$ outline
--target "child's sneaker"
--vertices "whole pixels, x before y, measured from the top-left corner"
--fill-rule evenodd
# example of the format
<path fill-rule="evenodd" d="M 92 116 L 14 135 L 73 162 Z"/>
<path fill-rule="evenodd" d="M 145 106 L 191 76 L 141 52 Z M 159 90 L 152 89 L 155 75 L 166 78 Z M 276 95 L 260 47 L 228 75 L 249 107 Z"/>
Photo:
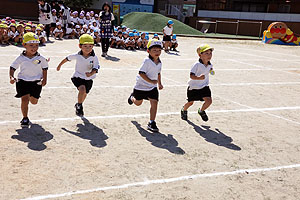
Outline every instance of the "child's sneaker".
<path fill-rule="evenodd" d="M 133 104 L 133 102 L 131 98 L 132 98 L 132 93 L 131 93 L 128 99 L 128 104 L 131 105 Z"/>
<path fill-rule="evenodd" d="M 208 117 L 205 111 L 201 111 L 199 107 L 198 112 L 198 113 L 201 117 L 203 121 L 208 121 Z"/>
<path fill-rule="evenodd" d="M 76 114 L 77 116 L 82 117 L 84 115 L 83 108 L 82 104 L 75 103 L 77 104 L 75 104 Z"/>
<path fill-rule="evenodd" d="M 186 120 L 189 118 L 187 117 L 188 111 L 184 111 L 183 107 L 181 110 L 181 118 L 182 120 Z"/>
<path fill-rule="evenodd" d="M 149 123 L 151 122 L 148 123 L 147 129 L 153 132 L 158 132 L 159 130 L 157 126 L 156 127 L 156 123 L 154 120 L 153 122 Z"/>
<path fill-rule="evenodd" d="M 30 122 L 28 117 L 24 117 L 21 121 L 20 124 L 21 122 L 21 127 L 25 127 L 24 128 L 29 126 L 29 124 Z"/>

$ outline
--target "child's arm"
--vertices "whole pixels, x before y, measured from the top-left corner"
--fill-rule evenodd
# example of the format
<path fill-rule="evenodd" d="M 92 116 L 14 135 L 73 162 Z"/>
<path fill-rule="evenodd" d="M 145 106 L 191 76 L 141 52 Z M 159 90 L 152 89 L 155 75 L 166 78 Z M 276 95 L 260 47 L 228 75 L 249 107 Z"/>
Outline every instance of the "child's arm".
<path fill-rule="evenodd" d="M 94 68 L 93 68 L 91 72 L 86 72 L 86 76 L 88 77 L 92 76 L 98 72 L 98 70 Z"/>
<path fill-rule="evenodd" d="M 42 86 L 45 86 L 47 83 L 47 69 L 43 69 L 43 75 Z"/>
<path fill-rule="evenodd" d="M 190 78 L 193 80 L 204 80 L 205 79 L 205 75 L 203 74 L 199 75 L 201 76 L 197 76 L 193 73 L 190 73 Z"/>
<path fill-rule="evenodd" d="M 149 78 L 145 73 L 141 73 L 140 71 L 139 75 L 146 81 L 152 84 L 156 84 L 159 82 L 157 80 L 153 80 L 149 79 Z"/>
<path fill-rule="evenodd" d="M 162 90 L 163 88 L 163 86 L 161 82 L 161 74 L 159 72 L 158 77 L 158 82 L 159 90 Z"/>
<path fill-rule="evenodd" d="M 14 76 L 15 69 L 11 67 L 10 68 L 9 72 L 10 82 L 12 84 L 14 84 L 17 80 Z"/>
<path fill-rule="evenodd" d="M 60 71 L 62 65 L 66 63 L 67 61 L 68 63 L 68 59 L 66 57 L 64 60 L 63 59 L 59 65 L 58 64 L 57 71 Z"/>

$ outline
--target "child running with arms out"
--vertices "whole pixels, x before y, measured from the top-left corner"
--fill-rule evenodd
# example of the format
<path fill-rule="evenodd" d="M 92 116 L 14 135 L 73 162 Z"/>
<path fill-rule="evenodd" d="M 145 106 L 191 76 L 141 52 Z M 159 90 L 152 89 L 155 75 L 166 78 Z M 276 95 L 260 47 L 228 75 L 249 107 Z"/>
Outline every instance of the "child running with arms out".
<path fill-rule="evenodd" d="M 13 84 L 16 82 L 17 98 L 21 98 L 21 110 L 24 118 L 20 122 L 22 127 L 28 127 L 30 123 L 28 116 L 28 108 L 29 102 L 34 105 L 38 103 L 38 99 L 40 98 L 42 87 L 46 85 L 47 81 L 47 77 L 48 63 L 46 59 L 38 53 L 39 41 L 39 37 L 35 33 L 30 32 L 23 35 L 23 45 L 25 50 L 11 65 L 9 74 L 10 76 L 10 83 Z M 18 79 L 14 78 L 14 73 L 19 67 L 20 71 L 18 74 Z"/>
<path fill-rule="evenodd" d="M 213 48 L 206 44 L 201 46 L 197 47 L 197 52 L 200 58 L 199 59 L 192 67 L 190 73 L 190 79 L 188 83 L 188 87 L 187 92 L 188 101 L 183 107 L 181 111 L 181 117 L 183 120 L 187 120 L 187 111 L 189 107 L 193 105 L 194 101 L 204 101 L 204 103 L 201 108 L 198 109 L 198 113 L 201 117 L 203 121 L 208 121 L 208 117 L 205 111 L 208 107 L 212 104 L 211 91 L 208 85 L 209 83 L 209 73 L 214 71 L 213 70 L 212 65 L 210 61 L 212 57 Z"/>
<path fill-rule="evenodd" d="M 161 54 L 162 46 L 162 42 L 155 39 L 153 39 L 148 42 L 147 47 L 147 52 L 149 53 L 149 57 L 145 59 L 142 65 L 136 78 L 136 84 L 134 88 L 133 92 L 128 99 L 128 103 L 131 105 L 134 104 L 139 107 L 143 102 L 143 99 L 150 101 L 151 108 L 150 109 L 150 121 L 147 126 L 148 130 L 154 132 L 158 132 L 159 130 L 156 125 L 155 119 L 156 117 L 159 95 L 158 91 L 157 86 L 158 85 L 159 90 L 163 89 L 163 86 L 161 82 L 161 72 L 162 64 L 159 57 Z"/>
<path fill-rule="evenodd" d="M 58 72 L 60 70 L 62 65 L 69 61 L 76 60 L 75 72 L 71 80 L 78 90 L 78 101 L 75 105 L 76 115 L 81 117 L 84 115 L 83 108 L 83 103 L 87 96 L 93 84 L 93 80 L 96 76 L 96 74 L 100 68 L 98 59 L 93 49 L 94 41 L 93 37 L 87 34 L 83 34 L 79 39 L 79 47 L 81 50 L 79 53 L 67 56 L 58 66 L 57 69 Z"/>

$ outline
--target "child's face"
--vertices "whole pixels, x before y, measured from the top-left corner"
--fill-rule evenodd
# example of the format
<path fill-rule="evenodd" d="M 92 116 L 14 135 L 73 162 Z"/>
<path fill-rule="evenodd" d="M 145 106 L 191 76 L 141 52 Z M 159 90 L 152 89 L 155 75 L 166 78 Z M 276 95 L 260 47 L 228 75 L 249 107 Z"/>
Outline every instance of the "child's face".
<path fill-rule="evenodd" d="M 10 26 L 11 31 L 15 32 L 16 31 L 16 27 L 12 26 L 11 28 Z"/>
<path fill-rule="evenodd" d="M 152 57 L 155 59 L 157 59 L 161 54 L 161 48 L 155 46 L 153 47 L 149 50 L 149 48 L 147 51 L 150 55 Z"/>
<path fill-rule="evenodd" d="M 26 49 L 26 53 L 29 55 L 35 55 L 38 49 L 39 44 L 35 43 L 26 43 L 28 44 L 23 44 L 24 48 Z"/>
<path fill-rule="evenodd" d="M 61 25 L 58 25 L 57 28 L 60 29 L 61 29 Z"/>
<path fill-rule="evenodd" d="M 80 48 L 84 54 L 90 54 L 92 52 L 93 48 L 94 45 L 90 44 L 82 44 L 84 45 L 79 45 Z"/>
<path fill-rule="evenodd" d="M 199 55 L 202 61 L 205 63 L 211 60 L 212 56 L 212 50 L 208 50 L 204 52 L 203 52 L 200 54 Z"/>
<path fill-rule="evenodd" d="M 121 38 L 122 37 L 122 33 L 118 33 L 118 37 Z"/>
<path fill-rule="evenodd" d="M 109 11 L 109 7 L 106 5 L 105 4 L 104 9 L 105 11 Z"/>

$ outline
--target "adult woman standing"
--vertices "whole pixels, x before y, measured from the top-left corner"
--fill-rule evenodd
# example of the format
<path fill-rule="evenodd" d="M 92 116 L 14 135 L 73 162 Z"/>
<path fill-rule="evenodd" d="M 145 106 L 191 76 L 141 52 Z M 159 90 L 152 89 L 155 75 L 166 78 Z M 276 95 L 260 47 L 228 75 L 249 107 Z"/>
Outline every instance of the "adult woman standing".
<path fill-rule="evenodd" d="M 39 6 L 39 23 L 44 25 L 45 27 L 46 35 L 47 37 L 47 41 L 49 41 L 50 31 L 50 25 L 52 21 L 51 6 L 43 0 L 38 0 Z"/>
<path fill-rule="evenodd" d="M 102 57 L 106 57 L 107 55 L 108 49 L 110 45 L 109 46 L 109 41 L 112 36 L 112 21 L 114 20 L 114 16 L 112 12 L 111 11 L 111 6 L 106 2 L 105 2 L 102 7 L 102 10 L 99 15 L 100 28 L 100 32 L 102 48 Z"/>

